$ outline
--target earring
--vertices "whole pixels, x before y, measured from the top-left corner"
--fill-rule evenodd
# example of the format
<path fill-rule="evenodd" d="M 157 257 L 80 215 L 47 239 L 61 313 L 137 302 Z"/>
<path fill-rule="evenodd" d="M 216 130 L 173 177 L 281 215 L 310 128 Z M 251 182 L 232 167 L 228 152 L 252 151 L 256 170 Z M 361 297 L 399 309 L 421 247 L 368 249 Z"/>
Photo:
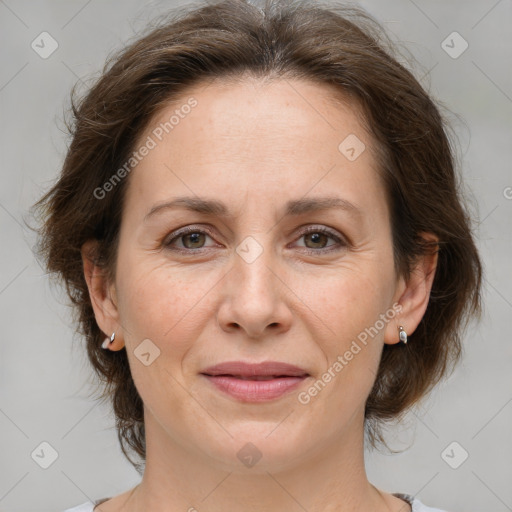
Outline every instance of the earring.
<path fill-rule="evenodd" d="M 102 344 L 102 348 L 105 349 L 107 349 L 108 345 L 109 345 L 114 342 L 115 336 L 115 332 L 113 332 L 110 338 L 106 337 Z"/>
<path fill-rule="evenodd" d="M 399 326 L 399 338 L 402 343 L 407 344 L 408 337 L 406 332 L 404 331 L 403 326 Z"/>

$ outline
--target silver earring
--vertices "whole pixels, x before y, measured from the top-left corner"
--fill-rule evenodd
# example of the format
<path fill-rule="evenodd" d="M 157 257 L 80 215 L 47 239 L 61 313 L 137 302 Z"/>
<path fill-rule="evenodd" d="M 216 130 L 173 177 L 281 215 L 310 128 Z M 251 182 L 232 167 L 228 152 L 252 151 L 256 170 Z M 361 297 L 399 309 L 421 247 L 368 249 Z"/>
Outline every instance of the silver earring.
<path fill-rule="evenodd" d="M 399 338 L 402 343 L 407 344 L 408 337 L 406 332 L 404 331 L 403 326 L 399 326 Z"/>
<path fill-rule="evenodd" d="M 114 341 L 115 337 L 115 332 L 113 332 L 110 338 L 106 337 L 102 344 L 102 348 L 105 349 Z"/>

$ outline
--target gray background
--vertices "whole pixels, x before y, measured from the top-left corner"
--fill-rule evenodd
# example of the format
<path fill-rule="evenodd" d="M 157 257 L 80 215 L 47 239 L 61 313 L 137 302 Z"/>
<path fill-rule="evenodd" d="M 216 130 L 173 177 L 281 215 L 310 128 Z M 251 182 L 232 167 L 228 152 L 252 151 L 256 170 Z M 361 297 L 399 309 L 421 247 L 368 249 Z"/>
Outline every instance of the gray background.
<path fill-rule="evenodd" d="M 68 105 L 69 89 L 78 79 L 99 72 L 107 55 L 144 27 L 147 21 L 176 2 L 74 0 L 34 1 L 0 0 L 1 65 L 0 70 L 1 147 L 0 228 L 0 314 L 2 335 L 0 353 L 0 511 L 58 511 L 92 499 L 116 495 L 136 484 L 140 477 L 121 455 L 109 407 L 90 400 L 93 382 L 80 340 L 74 337 L 69 308 L 61 291 L 52 289 L 31 251 L 35 237 L 22 225 L 28 208 L 53 181 L 64 158 L 67 140 L 62 130 L 63 109 Z M 484 297 L 485 311 L 481 323 L 471 325 L 465 340 L 465 359 L 456 372 L 399 426 L 389 431 L 390 446 L 406 450 L 396 455 L 375 452 L 367 455 L 370 481 L 388 491 L 416 494 L 424 503 L 457 512 L 512 511 L 512 378 L 512 344 L 510 340 L 512 309 L 511 257 L 512 249 L 512 122 L 512 0 L 466 1 L 375 0 L 361 2 L 418 60 L 414 71 L 431 93 L 455 114 L 452 119 L 459 138 L 461 162 L 477 222 L 478 243 L 486 269 Z M 48 31 L 60 46 L 48 59 L 42 59 L 31 47 L 31 43 L 42 31 Z M 30 455 L 45 440 L 58 452 L 58 457 L 48 469 L 42 469 Z M 448 55 L 440 44 L 455 30 L 470 44 L 457 59 Z M 451 468 L 463 460 L 464 450 L 470 455 L 457 469 Z M 460 38 L 449 44 L 460 50 Z M 455 440 L 459 445 L 445 450 Z"/>

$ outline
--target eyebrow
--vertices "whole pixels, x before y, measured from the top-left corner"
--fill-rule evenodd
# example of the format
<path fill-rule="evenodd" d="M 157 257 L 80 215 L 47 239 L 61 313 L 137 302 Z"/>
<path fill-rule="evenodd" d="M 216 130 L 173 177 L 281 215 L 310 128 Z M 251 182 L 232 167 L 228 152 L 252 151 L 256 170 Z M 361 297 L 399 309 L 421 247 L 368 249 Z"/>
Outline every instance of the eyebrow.
<path fill-rule="evenodd" d="M 234 216 L 229 210 L 225 204 L 217 200 L 198 197 L 191 197 L 183 196 L 153 206 L 147 215 L 145 216 L 144 221 L 159 212 L 171 209 L 180 208 L 204 214 L 227 218 L 233 218 Z M 360 215 L 361 211 L 356 205 L 344 199 L 334 196 L 327 197 L 305 198 L 288 201 L 285 206 L 285 212 L 284 216 L 296 216 L 308 213 L 333 209 L 344 210 L 353 214 Z"/>

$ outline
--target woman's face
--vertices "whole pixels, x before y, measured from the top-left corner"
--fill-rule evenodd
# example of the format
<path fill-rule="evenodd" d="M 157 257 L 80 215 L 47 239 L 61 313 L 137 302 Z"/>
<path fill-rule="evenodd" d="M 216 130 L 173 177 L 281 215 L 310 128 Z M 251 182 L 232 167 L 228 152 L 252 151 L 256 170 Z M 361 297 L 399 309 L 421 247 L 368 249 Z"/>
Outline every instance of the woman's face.
<path fill-rule="evenodd" d="M 120 235 L 115 282 L 111 289 L 116 308 L 114 329 L 125 344 L 135 384 L 144 402 L 146 430 L 158 431 L 172 446 L 181 446 L 221 467 L 244 471 L 242 453 L 262 457 L 252 471 L 284 467 L 362 433 L 364 404 L 373 384 L 384 342 L 398 342 L 398 300 L 404 288 L 394 271 L 389 209 L 371 150 L 372 141 L 359 122 L 356 109 L 333 102 L 331 89 L 300 80 L 279 80 L 267 85 L 248 79 L 236 85 L 217 82 L 194 88 L 155 117 L 134 149 L 149 148 L 129 177 Z M 275 378 L 268 384 L 249 382 L 238 377 L 212 378 L 202 374 L 212 365 L 235 361 L 253 363 L 276 361 L 300 367 L 306 378 Z M 238 395 L 223 391 L 216 382 L 223 382 Z M 203 201 L 214 202 L 215 208 L 206 208 Z M 179 197 L 187 200 L 169 205 Z"/>

